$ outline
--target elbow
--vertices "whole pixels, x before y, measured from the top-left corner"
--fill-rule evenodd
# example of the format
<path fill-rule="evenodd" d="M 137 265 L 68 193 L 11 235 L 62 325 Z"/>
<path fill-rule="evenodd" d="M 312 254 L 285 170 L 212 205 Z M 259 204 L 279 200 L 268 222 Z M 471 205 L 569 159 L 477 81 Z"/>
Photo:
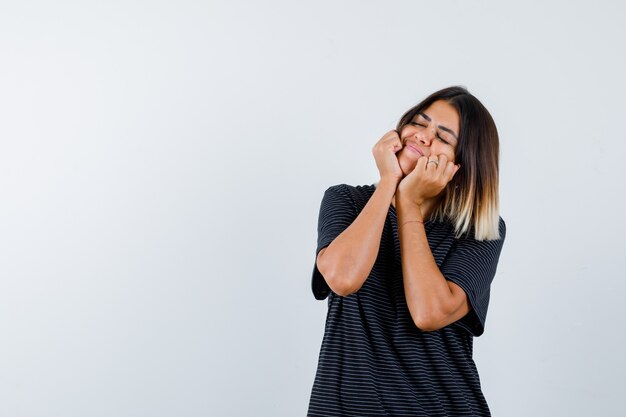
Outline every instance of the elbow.
<path fill-rule="evenodd" d="M 326 257 L 319 257 L 317 264 L 318 269 L 326 281 L 330 289 L 336 294 L 340 296 L 347 296 L 359 290 L 362 283 L 358 278 L 351 275 L 346 271 L 338 269 L 337 265 L 335 264 Z"/>
<path fill-rule="evenodd" d="M 343 273 L 337 273 L 332 271 L 325 272 L 327 273 L 321 272 L 331 290 L 336 294 L 343 297 L 348 296 L 356 292 L 360 289 L 360 286 L 356 285 L 357 280 L 350 277 Z"/>
<path fill-rule="evenodd" d="M 332 291 L 338 295 L 344 297 L 348 296 L 358 291 L 360 288 L 353 283 L 356 281 L 346 278 L 344 274 L 342 279 L 337 276 L 334 278 L 329 280 L 328 284 Z"/>
<path fill-rule="evenodd" d="M 414 319 L 414 323 L 416 327 L 423 331 L 428 332 L 434 331 L 443 327 L 440 325 L 441 321 L 437 319 L 438 315 L 431 311 L 425 311 L 419 313 L 415 315 Z"/>
<path fill-rule="evenodd" d="M 421 318 L 419 319 L 414 320 L 416 327 L 422 331 L 427 332 L 438 330 L 431 324 L 433 323 Z"/>

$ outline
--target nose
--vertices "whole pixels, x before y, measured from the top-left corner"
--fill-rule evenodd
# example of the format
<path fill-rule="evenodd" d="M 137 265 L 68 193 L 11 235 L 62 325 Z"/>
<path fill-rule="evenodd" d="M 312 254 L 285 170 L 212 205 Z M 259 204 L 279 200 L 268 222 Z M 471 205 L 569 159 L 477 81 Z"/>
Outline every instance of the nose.
<path fill-rule="evenodd" d="M 415 133 L 415 138 L 420 142 L 426 145 L 430 146 L 431 141 L 432 141 L 436 134 L 436 132 L 432 129 L 422 129 L 422 130 Z"/>

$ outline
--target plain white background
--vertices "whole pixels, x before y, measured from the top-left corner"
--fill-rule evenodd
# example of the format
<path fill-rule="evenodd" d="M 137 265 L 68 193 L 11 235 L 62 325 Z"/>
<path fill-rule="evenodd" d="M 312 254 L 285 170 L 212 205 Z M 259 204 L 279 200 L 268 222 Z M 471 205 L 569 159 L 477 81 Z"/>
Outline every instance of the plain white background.
<path fill-rule="evenodd" d="M 626 242 L 623 159 L 626 149 L 624 129 L 626 8 L 618 1 L 454 1 L 266 1 L 227 1 L 3 2 L 0 6 L 0 194 L 0 416 L 14 417 L 65 416 L 294 416 L 306 414 L 324 328 L 326 301 L 315 301 L 310 288 L 319 205 L 325 189 L 334 184 L 372 184 L 379 179 L 370 148 L 394 126 L 403 112 L 437 89 L 456 84 L 464 85 L 488 107 L 498 126 L 501 143 L 501 214 L 507 223 L 507 237 L 493 286 L 485 333 L 474 341 L 475 359 L 493 416 L 561 416 L 624 415 L 625 340 L 622 328 Z"/>

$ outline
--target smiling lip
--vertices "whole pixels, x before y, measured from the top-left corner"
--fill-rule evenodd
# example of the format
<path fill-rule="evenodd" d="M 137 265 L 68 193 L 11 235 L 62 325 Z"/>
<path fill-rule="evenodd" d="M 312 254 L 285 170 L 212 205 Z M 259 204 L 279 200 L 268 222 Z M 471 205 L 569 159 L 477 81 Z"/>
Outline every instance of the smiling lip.
<path fill-rule="evenodd" d="M 420 156 L 424 156 L 423 155 L 419 149 L 413 144 L 409 142 L 407 142 L 406 146 L 412 151 L 420 155 Z"/>

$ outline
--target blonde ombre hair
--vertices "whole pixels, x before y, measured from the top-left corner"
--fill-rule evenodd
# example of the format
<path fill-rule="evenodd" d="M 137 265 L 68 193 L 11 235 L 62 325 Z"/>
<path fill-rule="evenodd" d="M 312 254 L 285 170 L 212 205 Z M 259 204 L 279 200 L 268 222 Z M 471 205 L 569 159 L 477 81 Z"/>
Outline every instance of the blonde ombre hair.
<path fill-rule="evenodd" d="M 494 120 L 481 102 L 461 86 L 453 86 L 435 92 L 405 113 L 398 122 L 396 129 L 400 133 L 403 127 L 411 121 L 416 114 L 423 111 L 436 101 L 443 100 L 451 105 L 459 112 L 460 128 L 455 154 L 455 163 L 460 163 L 461 167 L 447 185 L 431 216 L 438 221 L 448 220 L 454 225 L 456 239 L 471 232 L 476 240 L 496 240 L 500 238 L 499 229 L 499 138 Z"/>

